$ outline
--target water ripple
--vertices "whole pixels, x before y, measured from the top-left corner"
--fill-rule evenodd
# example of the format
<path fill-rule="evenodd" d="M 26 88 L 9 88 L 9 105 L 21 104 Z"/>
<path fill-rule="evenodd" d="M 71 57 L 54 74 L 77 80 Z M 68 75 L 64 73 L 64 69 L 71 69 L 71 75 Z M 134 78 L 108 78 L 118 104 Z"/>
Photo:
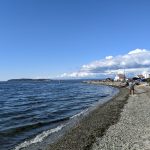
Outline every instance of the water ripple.
<path fill-rule="evenodd" d="M 28 139 L 40 133 L 45 132 L 45 130 L 50 130 L 56 128 L 62 123 L 67 121 L 74 116 L 82 112 L 89 107 L 93 105 L 93 103 L 97 102 L 104 98 L 112 95 L 115 91 L 115 89 L 110 87 L 101 86 L 84 84 L 79 81 L 64 81 L 60 83 L 58 81 L 52 82 L 24 82 L 19 81 L 17 82 L 1 82 L 0 85 L 0 136 L 1 150 L 9 149 L 24 141 L 26 139 Z"/>

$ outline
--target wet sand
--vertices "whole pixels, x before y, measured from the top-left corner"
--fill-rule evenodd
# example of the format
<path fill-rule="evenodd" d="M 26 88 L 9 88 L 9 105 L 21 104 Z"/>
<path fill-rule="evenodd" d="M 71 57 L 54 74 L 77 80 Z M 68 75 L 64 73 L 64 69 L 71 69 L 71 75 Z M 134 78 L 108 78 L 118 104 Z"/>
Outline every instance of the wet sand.
<path fill-rule="evenodd" d="M 97 139 L 97 137 L 101 137 L 105 134 L 107 130 L 110 126 L 115 124 L 119 121 L 120 117 L 120 115 L 124 106 L 127 102 L 127 101 L 129 94 L 129 90 L 125 88 L 120 88 L 120 90 L 119 94 L 106 103 L 99 107 L 84 118 L 64 135 L 63 137 L 56 142 L 52 144 L 47 147 L 47 150 L 88 150 L 92 148 L 94 142 L 95 143 Z"/>

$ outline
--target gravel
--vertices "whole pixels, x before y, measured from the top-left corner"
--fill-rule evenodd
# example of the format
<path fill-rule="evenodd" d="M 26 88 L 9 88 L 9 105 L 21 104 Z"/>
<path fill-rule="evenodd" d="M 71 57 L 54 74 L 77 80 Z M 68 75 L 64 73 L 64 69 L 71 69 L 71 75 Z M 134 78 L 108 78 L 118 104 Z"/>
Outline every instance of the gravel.
<path fill-rule="evenodd" d="M 47 148 L 47 150 L 90 150 L 92 145 L 92 144 L 96 142 L 96 138 L 99 137 L 103 136 L 104 134 L 110 126 L 117 123 L 120 117 L 120 115 L 124 106 L 127 101 L 129 93 L 129 90 L 125 88 L 121 88 L 119 94 L 111 100 L 101 106 L 95 110 L 90 113 L 89 114 L 89 115 L 82 119 L 76 126 L 71 129 L 60 139 L 56 142 L 52 144 L 50 144 Z"/>
<path fill-rule="evenodd" d="M 114 125 L 110 126 L 103 136 L 99 137 L 97 137 L 95 142 L 93 144 L 91 150 L 150 150 L 150 88 L 145 86 L 146 87 L 138 86 L 140 87 L 136 87 L 136 94 L 129 97 L 128 102 L 125 106 L 118 122 Z"/>

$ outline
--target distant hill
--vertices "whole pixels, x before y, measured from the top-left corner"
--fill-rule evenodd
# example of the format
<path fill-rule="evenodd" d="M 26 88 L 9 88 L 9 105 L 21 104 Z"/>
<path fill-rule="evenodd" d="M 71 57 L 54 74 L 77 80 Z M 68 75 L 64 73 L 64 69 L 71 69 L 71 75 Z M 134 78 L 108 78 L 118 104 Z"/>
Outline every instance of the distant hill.
<path fill-rule="evenodd" d="M 46 81 L 53 81 L 50 79 L 33 79 L 24 78 L 20 79 L 11 79 L 7 81 L 10 82 L 14 82 L 18 81 L 16 82 L 21 81 L 37 81 L 35 82 L 39 81 L 39 82 L 43 81 L 41 82 Z"/>

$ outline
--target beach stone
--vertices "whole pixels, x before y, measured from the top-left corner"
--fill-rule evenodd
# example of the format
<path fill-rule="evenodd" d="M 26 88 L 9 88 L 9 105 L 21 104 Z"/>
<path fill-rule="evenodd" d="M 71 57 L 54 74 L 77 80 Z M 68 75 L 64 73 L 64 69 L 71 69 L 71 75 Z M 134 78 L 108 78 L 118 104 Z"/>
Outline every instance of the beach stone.
<path fill-rule="evenodd" d="M 121 112 L 121 117 L 118 123 L 111 126 L 109 128 L 106 132 L 104 136 L 97 138 L 95 143 L 92 146 L 91 150 L 150 150 L 150 88 L 148 87 L 136 87 L 136 94 L 129 97 L 128 102 L 125 106 L 122 113 Z"/>
<path fill-rule="evenodd" d="M 45 149 L 48 150 L 90 150 L 93 143 L 95 143 L 97 138 L 103 136 L 107 130 L 111 125 L 115 124 L 119 121 L 120 115 L 124 106 L 125 103 L 127 103 L 128 96 L 129 94 L 129 90 L 125 88 L 120 88 L 119 93 L 109 101 L 100 106 L 96 109 L 91 112 L 76 125 L 71 129 L 60 139 L 56 142 L 52 144 L 48 145 L 49 146 Z M 110 140 L 106 141 L 109 142 L 109 141 Z"/>

